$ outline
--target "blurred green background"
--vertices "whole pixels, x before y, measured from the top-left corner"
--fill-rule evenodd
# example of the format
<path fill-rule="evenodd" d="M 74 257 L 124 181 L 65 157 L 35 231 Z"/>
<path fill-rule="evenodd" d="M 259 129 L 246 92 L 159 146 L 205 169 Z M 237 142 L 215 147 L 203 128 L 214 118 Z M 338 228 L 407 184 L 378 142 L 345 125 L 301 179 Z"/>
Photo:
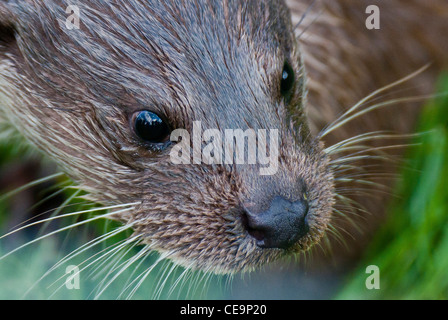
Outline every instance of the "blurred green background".
<path fill-rule="evenodd" d="M 135 293 L 131 291 L 147 272 L 148 268 L 158 261 L 159 255 L 152 254 L 126 268 L 126 262 L 142 248 L 128 247 L 116 247 L 133 233 L 125 231 L 76 256 L 56 269 L 52 270 L 53 265 L 82 245 L 104 233 L 115 230 L 119 225 L 107 220 L 99 220 L 86 226 L 67 231 L 26 247 L 5 257 L 12 250 L 46 233 L 52 232 L 71 223 L 82 221 L 80 217 L 68 217 L 45 224 L 45 230 L 39 225 L 0 239 L 0 278 L 0 299 L 90 299 L 100 292 L 102 299 L 127 298 L 132 292 L 132 297 L 138 299 L 159 298 L 164 299 L 203 298 L 210 299 L 233 298 L 245 298 L 247 290 L 267 292 L 273 282 L 279 284 L 276 290 L 282 290 L 282 283 L 289 283 L 288 291 L 260 297 L 277 298 L 394 299 L 448 299 L 448 165 L 448 95 L 441 94 L 426 105 L 422 113 L 417 131 L 423 133 L 407 151 L 407 164 L 400 173 L 401 178 L 395 188 L 398 196 L 391 200 L 387 220 L 379 231 L 355 270 L 347 275 L 323 278 L 327 287 L 320 287 L 303 276 L 294 278 L 289 277 L 291 270 L 275 269 L 285 273 L 272 280 L 269 268 L 252 279 L 250 275 L 237 280 L 230 277 L 205 275 L 201 273 L 188 272 L 167 262 L 162 262 L 151 271 L 145 281 Z M 69 189 L 70 181 L 61 176 L 23 191 L 17 196 L 0 197 L 0 236 L 29 219 L 49 218 L 56 213 L 61 214 L 93 208 L 91 204 L 79 198 L 76 189 Z M 52 173 L 52 166 L 44 164 L 14 141 L 2 140 L 0 144 L 0 194 L 5 194 L 34 180 Z M 67 276 L 65 268 L 69 265 L 89 266 L 86 271 L 81 270 L 81 290 L 69 290 L 64 286 Z M 370 265 L 378 266 L 380 271 L 380 290 L 366 290 L 366 267 Z M 438 92 L 448 92 L 448 75 L 441 78 Z M 108 248 L 115 248 L 114 254 L 102 256 Z M 53 210 L 62 204 L 68 207 L 58 213 Z M 294 288 L 300 288 L 301 293 L 294 295 Z M 48 270 L 52 271 L 44 277 Z"/>
<path fill-rule="evenodd" d="M 440 96 L 427 104 L 422 113 L 417 131 L 424 133 L 415 142 L 419 144 L 411 147 L 407 152 L 408 163 L 402 171 L 396 192 L 399 197 L 394 199 L 389 206 L 388 219 L 376 236 L 364 259 L 360 264 L 362 267 L 352 275 L 344 289 L 336 297 L 340 299 L 448 299 L 448 75 L 441 78 L 438 91 Z M 381 290 L 366 290 L 365 284 L 366 276 L 366 268 L 369 264 L 378 266 L 381 272 Z"/>

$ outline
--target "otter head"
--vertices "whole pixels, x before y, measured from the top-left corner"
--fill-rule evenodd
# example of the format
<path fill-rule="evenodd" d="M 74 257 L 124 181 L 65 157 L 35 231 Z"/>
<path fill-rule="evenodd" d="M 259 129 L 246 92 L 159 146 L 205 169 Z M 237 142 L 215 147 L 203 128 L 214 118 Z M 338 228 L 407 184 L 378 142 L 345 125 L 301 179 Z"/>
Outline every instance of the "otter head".
<path fill-rule="evenodd" d="M 333 203 L 333 178 L 322 144 L 311 135 L 306 116 L 306 75 L 288 9 L 283 1 L 205 1 L 114 0 L 62 1 L 14 0 L 2 4 L 4 28 L 1 51 L 1 87 L 4 114 L 23 135 L 52 158 L 97 201 L 106 204 L 133 204 L 133 210 L 115 215 L 116 219 L 132 226 L 139 239 L 183 266 L 219 273 L 247 271 L 284 256 L 308 250 L 323 237 L 331 216 Z M 244 134 L 227 140 L 235 143 L 234 148 L 224 140 L 232 130 Z M 197 128 L 201 128 L 199 145 L 193 146 Z M 258 152 L 254 162 L 248 161 L 255 144 Z M 189 138 L 179 138 L 180 128 L 191 134 Z M 182 154 L 182 161 L 173 161 L 173 155 Z M 238 145 L 248 148 L 237 156 Z M 260 161 L 262 155 L 268 155 L 269 163 Z M 68 9 L 69 5 L 76 5 L 77 10 Z M 79 29 L 75 16 L 79 11 Z"/>

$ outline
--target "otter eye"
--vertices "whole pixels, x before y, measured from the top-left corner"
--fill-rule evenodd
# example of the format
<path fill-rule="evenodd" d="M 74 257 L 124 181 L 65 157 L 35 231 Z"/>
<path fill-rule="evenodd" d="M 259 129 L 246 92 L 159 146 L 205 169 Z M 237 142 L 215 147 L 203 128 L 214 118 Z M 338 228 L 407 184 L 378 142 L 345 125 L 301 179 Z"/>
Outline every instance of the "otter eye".
<path fill-rule="evenodd" d="M 291 99 L 292 93 L 292 89 L 294 88 L 295 80 L 295 76 L 294 71 L 290 64 L 287 62 L 285 62 L 282 73 L 281 84 L 281 93 L 284 98 L 285 98 L 287 102 Z"/>
<path fill-rule="evenodd" d="M 156 144 L 161 143 L 167 142 L 170 132 L 168 125 L 156 114 L 152 112 L 148 111 L 142 111 L 137 113 L 134 117 L 134 127 L 135 131 L 139 138 L 147 142 Z"/>

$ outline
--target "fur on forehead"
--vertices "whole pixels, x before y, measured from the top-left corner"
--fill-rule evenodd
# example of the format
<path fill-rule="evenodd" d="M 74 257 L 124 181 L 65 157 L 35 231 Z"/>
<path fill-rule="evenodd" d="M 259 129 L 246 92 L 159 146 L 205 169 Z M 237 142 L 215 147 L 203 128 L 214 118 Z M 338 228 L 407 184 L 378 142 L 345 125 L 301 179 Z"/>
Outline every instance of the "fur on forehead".
<path fill-rule="evenodd" d="M 266 59 L 266 55 L 281 56 L 283 51 L 292 50 L 293 42 L 290 23 L 285 4 L 281 1 L 210 1 L 206 0 L 194 1 L 119 0 L 109 1 L 102 0 L 80 1 L 56 0 L 40 1 L 12 1 L 9 5 L 14 14 L 19 46 L 24 54 L 26 72 L 42 82 L 51 84 L 52 88 L 77 87 L 88 95 L 105 100 L 105 104 L 116 105 L 124 102 L 134 105 L 142 105 L 164 101 L 187 104 L 189 87 L 197 87 L 198 83 L 207 86 L 204 80 L 213 78 L 226 80 L 226 74 L 236 74 L 247 77 L 253 76 L 255 71 L 263 69 L 268 75 L 281 67 L 282 59 Z M 68 30 L 65 25 L 68 15 L 65 10 L 71 4 L 80 8 L 80 30 Z M 33 71 L 38 64 L 38 75 Z"/>

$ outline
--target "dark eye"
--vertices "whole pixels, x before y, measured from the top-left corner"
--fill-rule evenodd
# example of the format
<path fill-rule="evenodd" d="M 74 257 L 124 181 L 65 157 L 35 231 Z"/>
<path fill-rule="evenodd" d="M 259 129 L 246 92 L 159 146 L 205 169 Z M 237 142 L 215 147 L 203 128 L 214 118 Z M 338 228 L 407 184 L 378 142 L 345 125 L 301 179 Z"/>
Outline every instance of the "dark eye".
<path fill-rule="evenodd" d="M 282 95 L 287 101 L 291 99 L 295 82 L 295 76 L 294 71 L 290 64 L 287 62 L 285 62 L 282 73 L 281 84 L 281 93 Z"/>
<path fill-rule="evenodd" d="M 134 126 L 135 132 L 138 136 L 138 137 L 147 142 L 156 144 L 160 143 L 164 143 L 168 141 L 170 133 L 170 130 L 167 124 L 156 114 L 152 112 L 148 111 L 142 111 L 137 113 L 134 117 Z"/>

